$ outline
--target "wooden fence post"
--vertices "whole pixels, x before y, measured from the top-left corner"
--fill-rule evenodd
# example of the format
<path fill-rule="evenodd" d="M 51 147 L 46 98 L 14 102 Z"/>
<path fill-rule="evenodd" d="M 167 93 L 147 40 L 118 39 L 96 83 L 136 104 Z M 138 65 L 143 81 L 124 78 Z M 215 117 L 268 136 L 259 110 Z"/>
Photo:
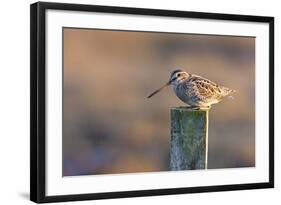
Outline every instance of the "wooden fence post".
<path fill-rule="evenodd" d="M 209 109 L 202 109 L 196 110 L 186 107 L 178 107 L 174 108 L 171 108 L 171 136 L 170 159 L 170 170 L 186 170 L 203 169 L 207 169 L 208 149 L 208 121 Z"/>

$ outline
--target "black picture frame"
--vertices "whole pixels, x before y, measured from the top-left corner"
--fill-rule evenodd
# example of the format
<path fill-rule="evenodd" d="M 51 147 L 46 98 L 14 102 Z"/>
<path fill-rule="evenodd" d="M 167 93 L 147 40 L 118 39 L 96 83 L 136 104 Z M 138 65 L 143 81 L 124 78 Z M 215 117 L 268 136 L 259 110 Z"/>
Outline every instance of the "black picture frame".
<path fill-rule="evenodd" d="M 39 2 L 31 5 L 30 10 L 30 200 L 39 203 L 83 200 L 106 199 L 113 198 L 134 197 L 160 195 L 179 194 L 203 192 L 225 191 L 266 188 L 274 188 L 274 17 L 256 16 L 196 12 L 148 9 L 89 5 Z M 269 24 L 269 89 L 269 182 L 230 185 L 210 186 L 186 188 L 177 188 L 150 190 L 126 191 L 118 192 L 96 193 L 67 195 L 51 196 L 46 196 L 46 157 L 45 153 L 46 149 L 46 140 L 45 136 L 46 132 L 45 120 L 46 114 L 46 83 L 45 79 L 46 75 L 45 43 L 46 31 L 45 27 L 46 23 L 46 9 L 93 12 L 110 13 L 131 14 L 157 16 L 206 19 L 210 19 L 253 22 L 261 22 Z"/>

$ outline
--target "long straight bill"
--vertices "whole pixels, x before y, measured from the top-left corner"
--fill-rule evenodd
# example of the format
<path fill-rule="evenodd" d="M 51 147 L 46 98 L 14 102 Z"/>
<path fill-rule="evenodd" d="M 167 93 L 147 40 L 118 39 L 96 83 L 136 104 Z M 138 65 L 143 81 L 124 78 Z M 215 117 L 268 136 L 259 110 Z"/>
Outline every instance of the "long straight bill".
<path fill-rule="evenodd" d="M 162 90 L 166 87 L 170 85 L 171 82 L 170 81 L 164 85 L 149 95 L 147 98 L 149 98 L 156 94 Z"/>

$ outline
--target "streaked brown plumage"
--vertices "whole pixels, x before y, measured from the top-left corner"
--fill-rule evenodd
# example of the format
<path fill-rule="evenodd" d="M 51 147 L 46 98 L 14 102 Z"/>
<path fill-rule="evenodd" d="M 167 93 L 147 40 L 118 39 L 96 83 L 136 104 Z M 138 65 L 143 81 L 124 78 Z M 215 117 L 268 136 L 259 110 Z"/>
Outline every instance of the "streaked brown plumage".
<path fill-rule="evenodd" d="M 221 101 L 224 97 L 228 96 L 236 91 L 223 86 L 221 86 L 203 77 L 185 72 L 181 70 L 176 70 L 171 73 L 171 76 L 169 82 L 159 89 L 154 92 L 150 95 L 149 94 L 148 99 L 168 85 L 172 85 L 174 91 L 178 98 L 190 106 L 195 107 L 208 107 L 212 105 Z"/>

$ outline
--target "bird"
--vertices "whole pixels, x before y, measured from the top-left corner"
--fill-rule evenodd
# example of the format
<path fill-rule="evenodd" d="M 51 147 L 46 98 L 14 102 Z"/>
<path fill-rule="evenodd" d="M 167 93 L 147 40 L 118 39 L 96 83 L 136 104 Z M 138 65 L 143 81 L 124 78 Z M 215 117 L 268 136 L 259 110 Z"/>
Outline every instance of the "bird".
<path fill-rule="evenodd" d="M 177 69 L 173 71 L 172 70 L 169 81 L 161 87 L 150 94 L 147 98 L 150 98 L 165 88 L 171 85 L 177 97 L 191 108 L 195 109 L 210 108 L 214 104 L 219 103 L 223 98 L 227 96 L 232 97 L 231 95 L 237 91 L 217 84 L 208 79 L 195 74 L 191 74 L 180 69 Z"/>

